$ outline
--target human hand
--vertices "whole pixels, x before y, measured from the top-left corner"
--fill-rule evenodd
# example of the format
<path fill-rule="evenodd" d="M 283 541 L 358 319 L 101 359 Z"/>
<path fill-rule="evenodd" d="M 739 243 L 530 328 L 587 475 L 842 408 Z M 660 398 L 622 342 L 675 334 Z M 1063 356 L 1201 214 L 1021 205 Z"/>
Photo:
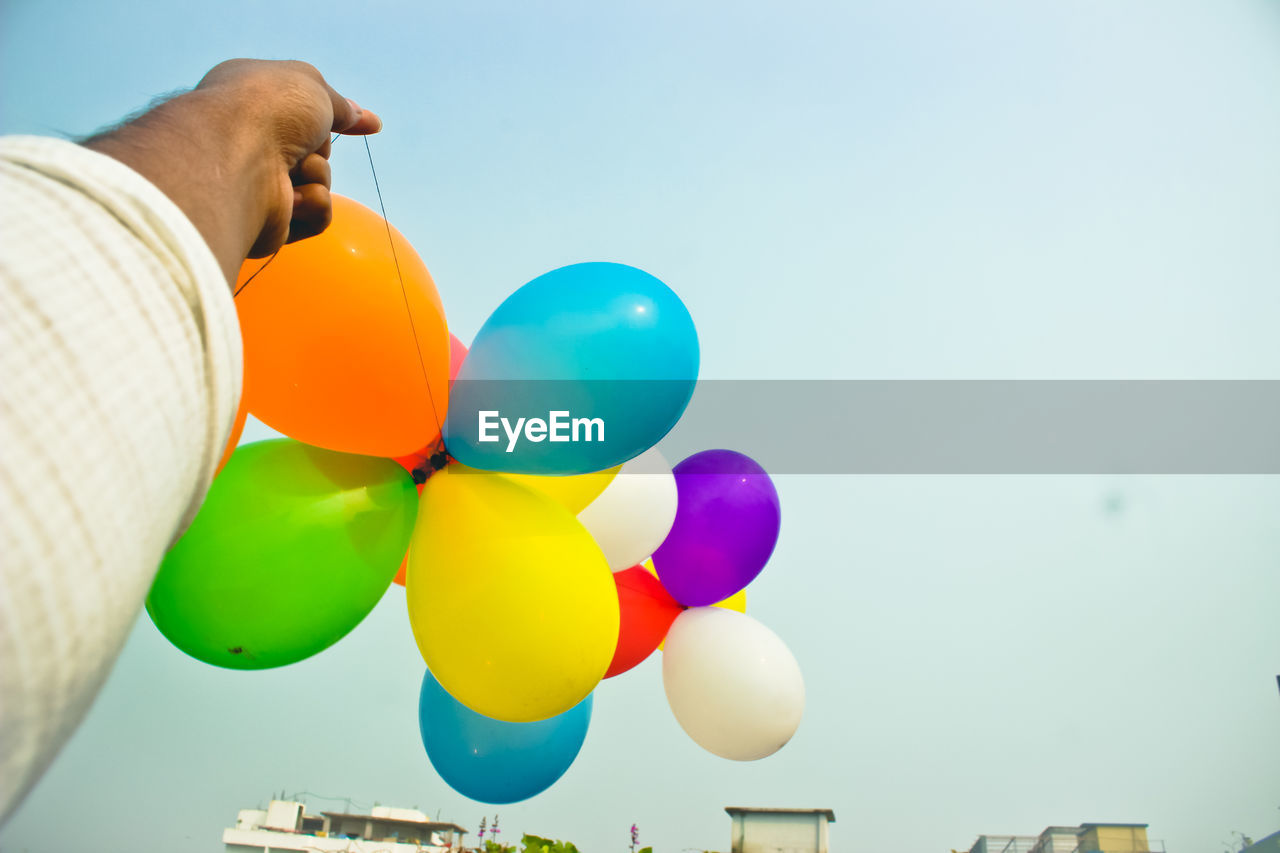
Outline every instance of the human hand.
<path fill-rule="evenodd" d="M 234 59 L 213 67 L 193 90 L 165 102 L 127 124 L 86 141 L 85 145 L 122 161 L 156 185 L 183 210 L 208 243 L 230 284 L 246 257 L 268 256 L 287 243 L 320 233 L 331 221 L 330 179 L 330 133 L 367 134 L 379 132 L 382 119 L 335 92 L 316 68 L 304 62 Z"/>
<path fill-rule="evenodd" d="M 381 118 L 335 91 L 316 68 L 306 62 L 235 59 L 216 65 L 195 88 L 224 98 L 243 114 L 250 127 L 256 126 L 266 162 L 275 166 L 265 179 L 269 192 L 264 223 L 248 257 L 265 257 L 284 244 L 318 234 L 327 227 L 333 217 L 329 192 L 332 174 L 328 160 L 331 148 L 330 133 L 369 134 L 378 132 L 382 126 Z"/>

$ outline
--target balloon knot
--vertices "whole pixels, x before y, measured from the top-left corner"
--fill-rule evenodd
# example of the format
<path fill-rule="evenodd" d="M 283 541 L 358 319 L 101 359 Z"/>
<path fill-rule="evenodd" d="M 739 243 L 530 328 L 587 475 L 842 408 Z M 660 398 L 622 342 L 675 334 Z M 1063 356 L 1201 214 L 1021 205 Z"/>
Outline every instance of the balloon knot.
<path fill-rule="evenodd" d="M 414 468 L 411 472 L 415 484 L 423 484 L 436 472 L 446 467 L 451 460 L 441 439 L 436 445 L 431 453 L 418 467 Z"/>

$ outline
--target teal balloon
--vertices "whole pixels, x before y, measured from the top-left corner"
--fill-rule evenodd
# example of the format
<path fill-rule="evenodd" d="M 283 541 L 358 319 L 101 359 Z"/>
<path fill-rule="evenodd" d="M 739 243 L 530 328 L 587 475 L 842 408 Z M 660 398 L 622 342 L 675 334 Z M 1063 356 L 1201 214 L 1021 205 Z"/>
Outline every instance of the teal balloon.
<path fill-rule="evenodd" d="M 415 523 L 418 495 L 411 476 L 394 461 L 330 451 L 284 438 L 239 446 L 217 478 L 191 527 L 167 553 L 150 590 L 145 606 L 156 627 L 179 649 L 204 662 L 233 669 L 262 669 L 290 664 L 313 655 L 342 638 L 371 611 L 391 583 L 404 556 Z"/>
<path fill-rule="evenodd" d="M 591 717 L 592 699 L 590 695 L 568 711 L 546 720 L 528 723 L 512 723 L 491 719 L 467 708 L 446 692 L 428 671 L 421 686 L 419 712 L 420 731 L 429 760 L 446 783 L 463 796 L 483 803 L 504 804 L 525 800 L 547 789 L 559 779 L 574 761 L 585 739 Z"/>
<path fill-rule="evenodd" d="M 699 365 L 697 333 L 687 308 L 670 288 L 645 271 L 616 263 L 583 263 L 556 269 L 524 285 L 499 306 L 479 331 L 452 386 L 444 439 L 450 454 L 464 464 L 478 469 L 536 474 L 574 474 L 603 470 L 631 459 L 655 444 L 677 423 L 693 392 Z"/>

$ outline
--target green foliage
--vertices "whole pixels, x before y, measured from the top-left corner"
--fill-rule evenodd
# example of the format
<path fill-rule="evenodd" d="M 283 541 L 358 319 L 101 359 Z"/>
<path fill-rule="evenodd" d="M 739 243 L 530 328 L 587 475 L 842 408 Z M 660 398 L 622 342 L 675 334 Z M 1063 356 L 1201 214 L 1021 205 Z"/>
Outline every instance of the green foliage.
<path fill-rule="evenodd" d="M 543 838 L 525 833 L 522 838 L 522 848 L 520 853 L 580 853 L 573 843 Z"/>
<path fill-rule="evenodd" d="M 484 842 L 483 853 L 514 853 L 515 849 L 512 845 L 507 845 L 501 844 L 487 838 Z"/>

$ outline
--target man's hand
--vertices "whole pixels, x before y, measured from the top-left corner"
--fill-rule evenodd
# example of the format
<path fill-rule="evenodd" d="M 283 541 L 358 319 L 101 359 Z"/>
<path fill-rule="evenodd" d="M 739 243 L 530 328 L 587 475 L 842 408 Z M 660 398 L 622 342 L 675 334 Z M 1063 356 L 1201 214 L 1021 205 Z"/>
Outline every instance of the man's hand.
<path fill-rule="evenodd" d="M 275 252 L 282 244 L 317 234 L 329 224 L 332 214 L 329 197 L 330 177 L 330 133 L 361 134 L 374 133 L 381 129 L 381 121 L 374 113 L 362 111 L 354 102 L 339 95 L 313 66 L 301 62 L 234 59 L 213 68 L 197 86 L 196 92 L 208 92 L 224 99 L 263 132 L 264 156 L 278 167 L 272 170 L 268 217 L 249 255 L 256 258 Z"/>
<path fill-rule="evenodd" d="M 381 119 L 338 94 L 315 68 L 303 62 L 236 59 L 217 65 L 189 92 L 164 103 L 131 122 L 86 142 L 86 146 L 114 157 L 150 179 L 183 210 L 202 233 L 231 283 L 246 257 L 266 257 L 284 244 L 319 233 L 331 222 L 329 151 L 330 133 L 367 134 L 381 130 Z"/>

